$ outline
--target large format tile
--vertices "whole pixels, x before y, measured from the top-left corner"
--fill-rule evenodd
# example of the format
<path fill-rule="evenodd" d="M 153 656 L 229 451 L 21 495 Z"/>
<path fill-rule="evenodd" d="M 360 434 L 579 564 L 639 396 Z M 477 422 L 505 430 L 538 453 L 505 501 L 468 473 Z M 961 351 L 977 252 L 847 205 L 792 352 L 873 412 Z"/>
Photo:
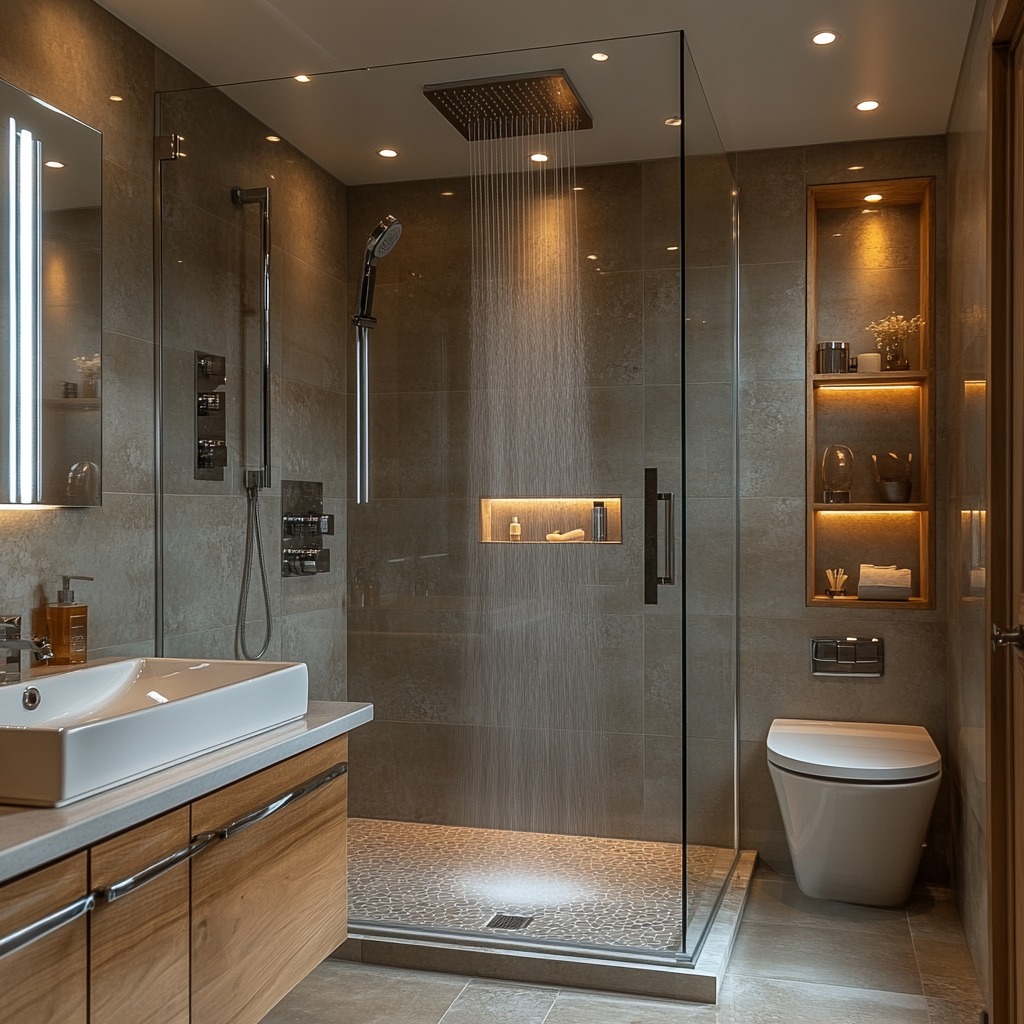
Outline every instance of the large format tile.
<path fill-rule="evenodd" d="M 557 989 L 518 985 L 474 979 L 460 993 L 443 1018 L 443 1024 L 479 1024 L 483 1021 L 493 1024 L 545 1024 L 557 994 Z"/>
<path fill-rule="evenodd" d="M 899 938 L 876 934 L 870 942 L 865 942 L 863 934 L 850 930 L 835 930 L 774 922 L 766 925 L 752 921 L 743 923 L 729 967 L 738 974 L 762 978 L 921 995 L 922 987 L 910 935 Z"/>
<path fill-rule="evenodd" d="M 407 1024 L 437 1024 L 466 985 L 466 979 L 448 975 L 437 975 L 331 960 L 326 960 L 265 1017 L 263 1024 Z"/>

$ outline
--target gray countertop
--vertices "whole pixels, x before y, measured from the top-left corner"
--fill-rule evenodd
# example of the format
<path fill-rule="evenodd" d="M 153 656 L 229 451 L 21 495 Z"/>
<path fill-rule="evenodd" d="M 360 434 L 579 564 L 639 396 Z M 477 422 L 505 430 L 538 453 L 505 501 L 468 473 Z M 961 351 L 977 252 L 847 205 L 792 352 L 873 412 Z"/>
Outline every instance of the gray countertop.
<path fill-rule="evenodd" d="M 59 808 L 35 808 L 0 805 L 0 883 L 93 844 L 108 837 L 311 748 L 373 720 L 373 705 L 363 703 L 311 701 L 303 718 L 106 791 Z"/>

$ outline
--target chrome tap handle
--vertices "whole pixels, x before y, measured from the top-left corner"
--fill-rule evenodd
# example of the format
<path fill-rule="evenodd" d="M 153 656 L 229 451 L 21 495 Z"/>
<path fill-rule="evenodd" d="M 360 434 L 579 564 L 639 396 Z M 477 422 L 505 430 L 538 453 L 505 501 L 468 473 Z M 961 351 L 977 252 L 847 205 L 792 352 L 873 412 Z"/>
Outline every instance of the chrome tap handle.
<path fill-rule="evenodd" d="M 47 636 L 37 637 L 33 636 L 32 641 L 35 646 L 32 650 L 33 660 L 37 662 L 46 662 L 50 660 L 54 657 L 52 646 Z"/>

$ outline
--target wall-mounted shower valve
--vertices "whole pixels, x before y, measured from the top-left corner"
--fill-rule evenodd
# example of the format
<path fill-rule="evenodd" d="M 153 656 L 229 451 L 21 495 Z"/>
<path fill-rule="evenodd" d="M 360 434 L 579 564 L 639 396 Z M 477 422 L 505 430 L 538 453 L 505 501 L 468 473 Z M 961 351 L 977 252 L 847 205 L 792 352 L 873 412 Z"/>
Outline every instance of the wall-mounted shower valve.
<path fill-rule="evenodd" d="M 209 480 L 223 480 L 227 461 L 226 428 L 226 363 L 225 357 L 204 352 L 195 351 L 195 433 L 196 441 L 194 475 L 196 479 Z"/>

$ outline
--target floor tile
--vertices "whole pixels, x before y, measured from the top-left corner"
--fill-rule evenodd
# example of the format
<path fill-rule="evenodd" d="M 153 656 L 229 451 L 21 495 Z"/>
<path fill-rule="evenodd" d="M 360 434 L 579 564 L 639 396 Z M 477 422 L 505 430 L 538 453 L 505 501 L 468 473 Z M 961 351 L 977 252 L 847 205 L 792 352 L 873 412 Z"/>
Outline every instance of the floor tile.
<path fill-rule="evenodd" d="M 921 996 L 869 989 L 751 978 L 732 974 L 727 979 L 720 997 L 721 1024 L 829 1024 L 930 1024 L 926 1000 Z"/>
<path fill-rule="evenodd" d="M 452 975 L 444 975 L 384 968 L 342 961 L 326 960 L 272 1010 L 263 1020 L 263 1024 L 437 1024 L 467 985 L 467 979 Z"/>
<path fill-rule="evenodd" d="M 834 930 L 788 924 L 766 924 L 745 920 L 741 925 L 729 966 L 729 972 L 758 977 L 898 992 L 921 995 L 922 988 L 909 931 L 902 939 L 838 927 Z"/>
<path fill-rule="evenodd" d="M 442 1024 L 544 1024 L 558 993 L 557 989 L 478 980 L 473 980 L 461 992 L 442 1019 Z"/>
<path fill-rule="evenodd" d="M 544 1024 L 683 1024 L 688 1021 L 694 1024 L 731 1024 L 732 1019 L 721 1016 L 720 1007 L 642 998 L 563 990 L 556 999 Z"/>

